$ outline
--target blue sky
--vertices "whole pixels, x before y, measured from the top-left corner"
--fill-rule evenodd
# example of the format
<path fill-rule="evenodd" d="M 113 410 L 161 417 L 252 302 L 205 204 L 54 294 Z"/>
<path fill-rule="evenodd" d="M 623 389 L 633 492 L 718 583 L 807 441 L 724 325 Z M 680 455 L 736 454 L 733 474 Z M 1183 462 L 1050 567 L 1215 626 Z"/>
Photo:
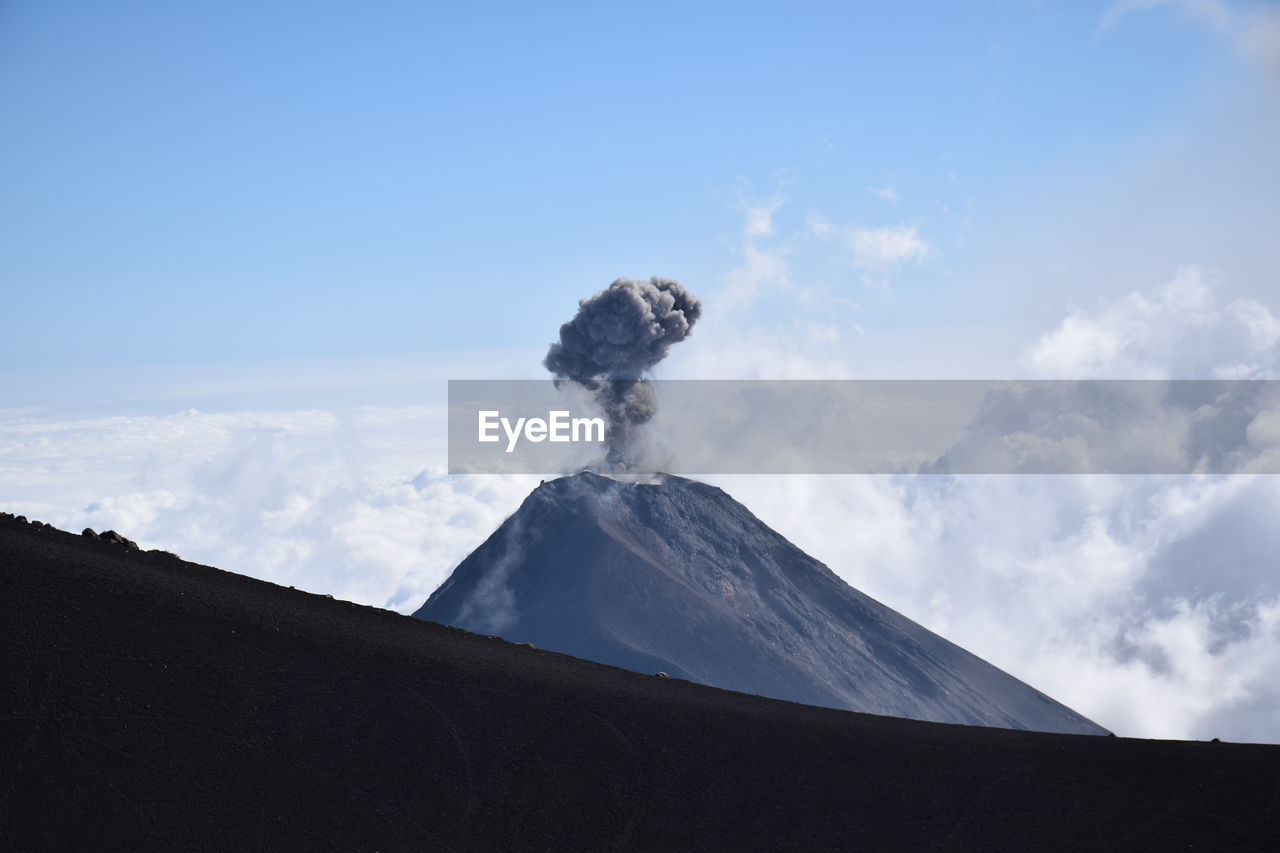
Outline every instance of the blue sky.
<path fill-rule="evenodd" d="M 930 253 L 896 271 L 888 295 L 826 253 L 789 248 L 794 270 L 857 302 L 856 325 L 876 331 L 910 326 L 1044 323 L 1097 281 L 1000 282 L 991 267 L 1034 237 L 1048 254 L 1070 251 L 1098 204 L 1124 205 L 1150 165 L 1180 145 L 1230 146 L 1207 130 L 1231 109 L 1247 111 L 1270 96 L 1264 74 L 1200 17 L 1177 4 L 1124 17 L 1098 38 L 1106 4 L 1066 2 L 717 4 L 151 3 L 11 2 L 0 13 L 0 276 L 12 322 L 0 342 L 0 360 L 14 368 L 125 366 L 430 353 L 439 359 L 497 347 L 541 348 L 581 298 L 617 276 L 674 276 L 713 300 L 724 274 L 738 263 L 741 208 L 785 196 L 776 227 L 799 233 L 810 213 L 869 227 L 915 226 Z M 738 322 L 766 324 L 805 311 L 786 293 L 762 300 Z M 1222 265 L 1232 259 L 1207 253 L 1180 261 Z M 1255 192 L 1246 178 L 1231 195 Z"/>
<path fill-rule="evenodd" d="M 677 278 L 705 301 L 704 318 L 659 370 L 681 378 L 1280 377 L 1280 3 L 1263 0 L 1175 0 L 838 3 L 500 4 L 4 0 L 0 5 L 0 508 L 73 530 L 115 528 L 144 546 L 299 588 L 410 613 L 524 498 L 536 480 L 445 474 L 444 379 L 544 377 L 540 358 L 578 302 L 619 276 Z M 1280 552 L 1280 477 L 721 478 L 717 484 L 853 585 L 1123 735 L 1280 741 L 1280 579 L 1264 556 Z M 1259 451 L 1280 454 L 1280 413 L 1264 412 L 1246 430 Z"/>

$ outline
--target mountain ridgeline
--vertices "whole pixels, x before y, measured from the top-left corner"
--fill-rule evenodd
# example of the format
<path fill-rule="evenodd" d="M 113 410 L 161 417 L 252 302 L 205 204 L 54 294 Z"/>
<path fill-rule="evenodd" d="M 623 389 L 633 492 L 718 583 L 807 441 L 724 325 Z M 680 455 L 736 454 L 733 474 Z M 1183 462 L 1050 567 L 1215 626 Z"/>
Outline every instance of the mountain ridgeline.
<path fill-rule="evenodd" d="M 414 616 L 641 672 L 666 674 L 718 687 L 814 705 L 923 720 L 1062 733 L 1106 734 L 1106 730 L 1038 691 L 847 585 L 824 565 L 801 551 L 718 488 L 670 475 L 655 484 L 627 483 L 586 472 L 541 484 L 512 516 L 462 563 Z"/>

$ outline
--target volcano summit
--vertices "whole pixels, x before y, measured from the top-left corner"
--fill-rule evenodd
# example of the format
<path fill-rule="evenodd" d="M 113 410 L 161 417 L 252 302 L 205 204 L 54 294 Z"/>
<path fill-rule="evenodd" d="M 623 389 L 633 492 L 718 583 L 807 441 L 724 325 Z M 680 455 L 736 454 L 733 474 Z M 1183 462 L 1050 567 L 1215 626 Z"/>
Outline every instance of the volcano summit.
<path fill-rule="evenodd" d="M 808 704 L 923 720 L 1064 733 L 1106 734 L 1106 730 L 1020 681 L 847 585 L 824 565 L 798 549 L 719 488 L 670 475 L 655 483 L 623 482 L 586 472 L 541 484 L 509 519 L 460 565 L 414 616 L 642 672 L 659 672 L 718 687 Z"/>

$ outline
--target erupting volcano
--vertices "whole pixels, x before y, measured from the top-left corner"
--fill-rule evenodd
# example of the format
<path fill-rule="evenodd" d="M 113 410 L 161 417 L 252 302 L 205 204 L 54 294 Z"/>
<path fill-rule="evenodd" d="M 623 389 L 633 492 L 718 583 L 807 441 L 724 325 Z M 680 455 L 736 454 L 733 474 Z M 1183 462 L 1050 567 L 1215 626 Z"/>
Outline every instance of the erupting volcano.
<path fill-rule="evenodd" d="M 925 720 L 1054 732 L 1107 734 L 1105 729 L 858 591 L 768 527 L 721 489 L 670 475 L 652 483 L 623 482 L 586 472 L 541 484 L 494 534 L 466 559 L 415 616 L 639 671 L 667 674 L 718 687 L 809 704 Z"/>

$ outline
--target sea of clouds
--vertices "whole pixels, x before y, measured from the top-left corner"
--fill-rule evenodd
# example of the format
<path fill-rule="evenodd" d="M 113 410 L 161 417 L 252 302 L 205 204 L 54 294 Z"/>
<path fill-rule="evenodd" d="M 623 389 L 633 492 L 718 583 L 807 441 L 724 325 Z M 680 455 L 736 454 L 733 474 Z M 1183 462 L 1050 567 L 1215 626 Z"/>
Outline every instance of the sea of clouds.
<path fill-rule="evenodd" d="M 1007 476 L 716 478 L 763 519 L 855 586 L 1123 735 L 1150 737 L 1280 741 L 1280 566 L 1280 477 L 1262 475 L 1196 476 Z M 1270 308 L 1252 299 L 1220 299 L 1220 275 L 1185 267 L 1164 284 L 1075 312 L 1032 342 L 1024 351 L 1022 373 L 1028 378 L 1275 378 L 1280 361 L 1280 322 Z M 1254 437 L 1267 438 L 1273 419 L 1265 411 L 1248 427 Z"/>
<path fill-rule="evenodd" d="M 1274 556 L 1280 552 L 1280 479 L 1269 476 L 718 477 L 715 482 L 846 581 L 1125 736 L 1280 741 L 1280 577 Z M 303 589 L 410 613 L 537 485 L 537 477 L 462 477 L 445 475 L 444 407 L 416 405 L 200 408 L 169 411 L 157 403 L 148 411 L 108 414 L 42 407 L 0 410 L 0 504 L 69 530 L 114 528 L 148 548 Z M 1269 307 L 1253 300 L 1223 299 L 1212 273 L 1184 268 L 1164 284 L 1073 313 L 1026 346 L 1022 369 L 1028 378 L 1276 377 L 1280 322 Z M 787 344 L 751 334 L 752 378 L 833 374 L 831 353 L 794 353 L 771 363 L 759 353 Z M 687 376 L 743 375 L 732 349 L 739 340 L 712 331 L 686 369 Z"/>

